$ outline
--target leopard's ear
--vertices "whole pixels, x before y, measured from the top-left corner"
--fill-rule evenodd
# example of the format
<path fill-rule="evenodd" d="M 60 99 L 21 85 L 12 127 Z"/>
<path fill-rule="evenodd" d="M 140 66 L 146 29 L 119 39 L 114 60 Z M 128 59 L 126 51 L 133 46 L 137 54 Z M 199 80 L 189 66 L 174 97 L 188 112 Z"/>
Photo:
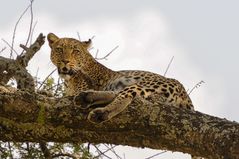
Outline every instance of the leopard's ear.
<path fill-rule="evenodd" d="M 47 36 L 48 42 L 49 42 L 49 46 L 52 48 L 53 43 L 54 43 L 59 39 L 55 34 L 51 33 L 50 32 Z"/>
<path fill-rule="evenodd" d="M 89 49 L 90 48 L 92 44 L 92 40 L 90 39 L 87 41 L 83 41 L 81 42 L 86 49 Z"/>

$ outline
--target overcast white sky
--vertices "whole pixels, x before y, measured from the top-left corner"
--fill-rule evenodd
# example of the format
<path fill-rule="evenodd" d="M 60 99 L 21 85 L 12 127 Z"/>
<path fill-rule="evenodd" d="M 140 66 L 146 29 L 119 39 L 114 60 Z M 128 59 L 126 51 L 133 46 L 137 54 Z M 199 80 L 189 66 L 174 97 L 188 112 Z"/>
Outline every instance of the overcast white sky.
<path fill-rule="evenodd" d="M 34 21 L 37 21 L 35 32 L 35 36 L 42 32 L 46 35 L 47 33 L 52 32 L 62 37 L 73 37 L 77 38 L 77 31 L 81 35 L 81 39 L 85 40 L 94 36 L 93 45 L 94 49 L 90 51 L 94 54 L 99 48 L 99 56 L 103 56 L 118 44 L 119 48 L 109 57 L 107 61 L 100 61 L 107 66 L 115 70 L 132 69 L 153 71 L 162 75 L 173 55 L 174 60 L 167 74 L 168 77 L 176 78 L 182 82 L 187 89 L 191 89 L 195 84 L 202 80 L 206 82 L 201 87 L 197 89 L 190 95 L 197 110 L 209 114 L 232 120 L 239 121 L 239 99 L 238 101 L 239 79 L 239 47 L 238 43 L 239 39 L 239 1 L 235 0 L 202 0 L 198 1 L 186 0 L 140 0 L 142 1 L 134 0 L 129 1 L 125 0 L 116 1 L 108 0 L 95 1 L 91 0 L 71 0 L 65 1 L 53 0 L 49 1 L 45 0 L 35 0 L 34 5 Z M 20 15 L 29 3 L 28 0 L 15 1 L 11 0 L 1 0 L 0 29 L 0 37 L 10 42 L 15 24 Z M 48 45 L 44 45 L 42 49 L 31 62 L 29 69 L 34 76 L 39 67 L 39 75 L 43 78 L 55 68 L 50 62 Z M 29 16 L 24 16 L 22 21 L 19 25 L 16 36 L 16 49 L 18 49 L 18 44 L 26 40 L 29 21 Z M 155 153 L 155 152 L 143 150 L 121 149 L 121 155 L 124 151 L 127 159 L 144 158 Z M 186 158 L 186 155 L 181 155 L 168 153 L 160 156 L 162 158 Z M 7 45 L 1 41 L 0 44 L 0 49 Z M 8 55 L 9 49 L 0 55 Z"/>

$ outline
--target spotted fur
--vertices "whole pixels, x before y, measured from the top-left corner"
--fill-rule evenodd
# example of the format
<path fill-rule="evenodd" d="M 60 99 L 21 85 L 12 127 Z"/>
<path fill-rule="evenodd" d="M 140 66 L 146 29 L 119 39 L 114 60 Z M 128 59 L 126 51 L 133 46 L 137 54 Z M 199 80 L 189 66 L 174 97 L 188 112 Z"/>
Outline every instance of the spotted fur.
<path fill-rule="evenodd" d="M 110 91 L 117 94 L 113 101 L 103 108 L 97 108 L 92 110 L 88 115 L 88 119 L 93 122 L 98 123 L 106 121 L 117 115 L 125 109 L 132 101 L 137 96 L 141 97 L 151 102 L 193 110 L 193 105 L 188 95 L 183 86 L 179 81 L 150 72 L 144 71 L 114 71 L 97 62 L 87 50 L 91 44 L 91 40 L 82 42 L 78 40 L 70 38 L 59 38 L 51 32 L 48 36 L 49 45 L 51 48 L 51 61 L 57 66 L 59 75 L 65 80 L 66 90 L 66 94 L 72 96 L 78 95 L 80 92 L 99 91 Z M 158 100 L 152 100 L 155 96 Z"/>

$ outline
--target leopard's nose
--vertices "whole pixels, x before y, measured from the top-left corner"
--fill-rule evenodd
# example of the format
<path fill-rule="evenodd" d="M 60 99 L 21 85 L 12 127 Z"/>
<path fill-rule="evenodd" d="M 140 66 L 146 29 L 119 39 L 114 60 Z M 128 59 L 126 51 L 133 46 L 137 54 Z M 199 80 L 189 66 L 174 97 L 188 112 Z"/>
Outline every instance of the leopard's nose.
<path fill-rule="evenodd" d="M 62 70 L 63 72 L 67 72 L 69 70 L 65 67 L 63 67 Z"/>

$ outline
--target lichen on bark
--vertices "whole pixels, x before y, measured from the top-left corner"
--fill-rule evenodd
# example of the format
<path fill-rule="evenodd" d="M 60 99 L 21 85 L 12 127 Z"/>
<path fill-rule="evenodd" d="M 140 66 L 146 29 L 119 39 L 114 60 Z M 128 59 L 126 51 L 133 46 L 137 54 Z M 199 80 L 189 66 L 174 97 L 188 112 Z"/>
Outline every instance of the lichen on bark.
<path fill-rule="evenodd" d="M 41 95 L 18 91 L 13 94 L 0 94 L 0 102 L 4 104 L 0 108 L 0 114 L 1 118 L 0 127 L 3 128 L 0 136 L 0 140 L 11 141 L 33 141 L 38 142 L 42 141 L 65 142 L 80 142 L 103 143 L 108 143 L 120 145 L 126 145 L 138 147 L 146 147 L 156 149 L 163 149 L 188 153 L 199 156 L 210 158 L 238 158 L 239 132 L 239 124 L 198 112 L 160 105 L 154 105 L 149 103 L 145 103 L 137 99 L 123 112 L 111 120 L 102 124 L 93 124 L 87 121 L 87 113 L 74 106 L 72 101 L 73 97 L 65 97 L 58 99 Z M 31 100 L 23 100 L 21 104 L 22 109 L 29 109 L 26 111 L 21 111 L 17 113 L 12 118 L 12 108 L 19 106 L 15 101 L 24 99 L 27 93 Z M 36 118 L 44 105 L 45 115 L 45 120 L 44 124 L 39 124 Z M 32 116 L 36 116 L 35 118 L 31 118 L 27 115 L 30 111 Z M 45 104 L 40 106 L 35 103 L 40 103 L 44 101 Z M 7 116 L 3 114 L 11 114 Z M 12 134 L 8 136 L 6 134 Z M 14 134 L 18 134 L 16 137 Z M 12 104 L 14 101 L 15 105 Z"/>

